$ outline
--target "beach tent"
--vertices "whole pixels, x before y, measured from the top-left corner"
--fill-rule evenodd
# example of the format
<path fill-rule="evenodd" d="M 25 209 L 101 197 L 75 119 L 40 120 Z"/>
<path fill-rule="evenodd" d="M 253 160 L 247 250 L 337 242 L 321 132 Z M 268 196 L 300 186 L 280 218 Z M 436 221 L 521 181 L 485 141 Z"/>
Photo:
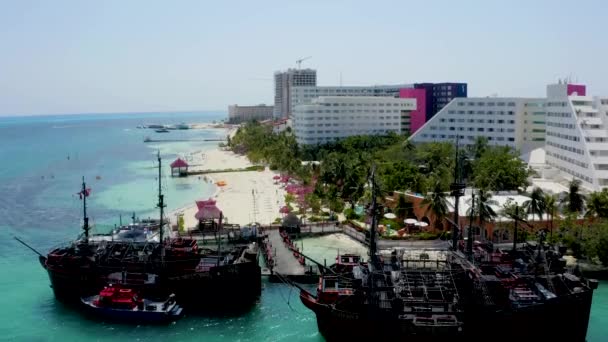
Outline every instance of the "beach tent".
<path fill-rule="evenodd" d="M 207 220 L 220 219 L 221 215 L 221 211 L 216 205 L 216 201 L 212 199 L 207 200 L 197 201 L 196 200 L 196 204 L 199 211 L 195 214 L 195 218 L 200 221 L 203 220 Z"/>
<path fill-rule="evenodd" d="M 195 218 L 200 221 L 205 220 L 220 219 L 221 215 L 221 210 L 214 205 L 215 206 L 210 206 L 199 209 L 199 211 L 195 214 Z"/>
<path fill-rule="evenodd" d="M 204 207 L 207 206 L 215 206 L 216 204 L 216 200 L 210 198 L 207 200 L 200 200 L 195 202 L 199 210 Z"/>

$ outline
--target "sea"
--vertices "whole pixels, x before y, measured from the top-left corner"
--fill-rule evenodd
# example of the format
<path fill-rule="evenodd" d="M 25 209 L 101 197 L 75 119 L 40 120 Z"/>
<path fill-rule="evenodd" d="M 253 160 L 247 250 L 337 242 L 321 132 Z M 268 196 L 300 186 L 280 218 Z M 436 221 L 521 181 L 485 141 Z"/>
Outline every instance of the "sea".
<path fill-rule="evenodd" d="M 314 315 L 300 303 L 297 291 L 287 285 L 263 282 L 263 292 L 258 302 L 245 312 L 233 313 L 186 315 L 183 319 L 166 326 L 125 325 L 94 320 L 55 300 L 46 273 L 39 264 L 36 254 L 17 242 L 13 237 L 18 237 L 42 253 L 78 235 L 82 221 L 82 202 L 77 194 L 82 186 L 83 178 L 91 192 L 87 199 L 88 213 L 96 231 L 106 231 L 119 224 L 128 222 L 133 217 L 156 217 L 158 185 L 157 154 L 161 156 L 164 167 L 160 179 L 169 211 L 192 204 L 194 200 L 208 198 L 216 190 L 214 185 L 196 178 L 170 178 L 168 164 L 179 156 L 187 159 L 194 153 L 202 153 L 216 146 L 218 142 L 205 142 L 200 140 L 224 138 L 225 131 L 214 129 L 183 130 L 160 133 L 136 127 L 147 124 L 212 123 L 227 117 L 223 112 L 189 112 L 185 113 L 138 113 L 37 116 L 0 118 L 0 279 L 0 341 L 306 341 L 324 341 L 317 329 Z M 602 282 L 594 297 L 588 336 L 590 342 L 606 341 L 608 334 L 608 282 Z M 304 247 L 316 258 L 332 260 L 339 248 L 353 247 L 349 242 L 330 237 L 304 239 Z M 145 137 L 168 140 L 185 140 L 170 142 L 144 142 Z"/>

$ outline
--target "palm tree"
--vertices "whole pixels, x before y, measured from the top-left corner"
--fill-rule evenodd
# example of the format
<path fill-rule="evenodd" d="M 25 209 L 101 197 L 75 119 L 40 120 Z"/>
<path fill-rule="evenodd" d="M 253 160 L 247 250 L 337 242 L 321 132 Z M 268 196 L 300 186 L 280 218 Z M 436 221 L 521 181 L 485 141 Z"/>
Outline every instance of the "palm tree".
<path fill-rule="evenodd" d="M 433 213 L 435 217 L 435 221 L 439 221 L 442 222 L 444 218 L 448 215 L 448 208 L 446 196 L 446 192 L 443 192 L 442 183 L 440 180 L 435 180 L 432 189 L 433 191 L 427 194 L 421 203 L 422 205 L 426 205 L 425 215 L 429 216 L 428 215 L 429 213 Z"/>
<path fill-rule="evenodd" d="M 587 210 L 584 217 L 595 217 L 604 218 L 608 217 L 608 189 L 604 189 L 600 192 L 595 192 L 591 193 L 588 199 L 587 204 Z"/>
<path fill-rule="evenodd" d="M 580 187 L 581 181 L 574 179 L 569 183 L 569 190 L 566 197 L 562 200 L 562 204 L 566 205 L 566 208 L 568 212 L 576 214 L 580 214 L 585 208 L 585 199 L 584 195 L 580 193 Z"/>
<path fill-rule="evenodd" d="M 518 203 L 510 199 L 503 205 L 502 215 L 510 218 L 514 221 L 513 238 L 513 249 L 516 250 L 516 245 L 518 238 L 518 234 L 519 228 L 517 228 L 520 221 L 525 221 L 523 216 L 525 207 L 519 206 Z"/>
<path fill-rule="evenodd" d="M 524 202 L 523 205 L 526 210 L 526 214 L 532 215 L 532 220 L 534 220 L 535 215 L 539 215 L 539 220 L 542 220 L 542 216 L 546 211 L 545 195 L 542 189 L 536 186 L 533 190 L 530 196 L 530 199 Z"/>
<path fill-rule="evenodd" d="M 554 219 L 555 212 L 557 211 L 557 200 L 555 196 L 550 194 L 545 194 L 544 202 L 545 208 L 546 213 L 550 215 L 551 215 L 550 226 L 550 238 L 552 238 L 553 227 Z"/>
<path fill-rule="evenodd" d="M 492 199 L 492 194 L 491 192 L 480 189 L 477 194 L 477 198 L 476 205 L 472 205 L 468 210 L 467 215 L 477 216 L 479 220 L 479 225 L 481 229 L 485 229 L 485 223 L 493 220 L 497 215 L 495 211 L 492 207 L 492 205 L 498 205 L 498 202 Z M 471 200 L 469 198 L 468 203 L 471 204 Z"/>

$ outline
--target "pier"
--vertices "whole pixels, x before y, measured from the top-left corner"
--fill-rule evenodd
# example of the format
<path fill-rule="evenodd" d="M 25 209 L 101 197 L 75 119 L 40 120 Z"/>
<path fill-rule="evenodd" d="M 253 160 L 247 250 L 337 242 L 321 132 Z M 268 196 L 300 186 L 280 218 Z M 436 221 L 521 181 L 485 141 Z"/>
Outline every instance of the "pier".
<path fill-rule="evenodd" d="M 145 140 L 144 138 L 144 143 L 160 143 L 181 142 L 227 142 L 225 141 L 227 140 L 218 138 L 202 139 L 158 139 L 146 138 Z"/>
<path fill-rule="evenodd" d="M 317 283 L 319 275 L 319 266 L 309 260 L 303 253 L 302 247 L 292 240 L 293 234 L 282 233 L 277 226 L 264 229 L 264 235 L 261 241 L 261 246 L 262 254 L 267 266 L 262 272 L 263 276 L 268 276 L 271 282 L 281 282 L 286 280 L 284 278 L 300 283 Z M 313 225 L 302 227 L 298 237 L 305 237 L 326 235 L 341 232 L 341 228 L 334 224 L 318 223 Z"/>

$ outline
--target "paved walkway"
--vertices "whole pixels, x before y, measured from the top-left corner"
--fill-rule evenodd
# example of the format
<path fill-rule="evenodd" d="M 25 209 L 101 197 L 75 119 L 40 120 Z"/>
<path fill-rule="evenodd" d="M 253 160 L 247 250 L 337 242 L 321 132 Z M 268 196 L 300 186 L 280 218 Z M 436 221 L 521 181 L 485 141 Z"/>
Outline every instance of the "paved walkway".
<path fill-rule="evenodd" d="M 273 229 L 267 231 L 269 239 L 275 252 L 275 265 L 273 270 L 282 275 L 303 275 L 305 271 L 304 268 L 293 255 L 293 252 L 286 246 L 281 237 L 278 230 Z"/>

